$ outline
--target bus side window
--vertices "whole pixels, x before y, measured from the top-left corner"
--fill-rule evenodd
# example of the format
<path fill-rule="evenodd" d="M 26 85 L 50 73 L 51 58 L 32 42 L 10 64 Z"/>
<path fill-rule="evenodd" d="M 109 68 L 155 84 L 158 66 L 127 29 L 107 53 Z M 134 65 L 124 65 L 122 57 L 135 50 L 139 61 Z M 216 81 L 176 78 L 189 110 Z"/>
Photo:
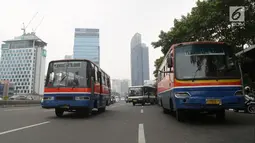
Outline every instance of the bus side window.
<path fill-rule="evenodd" d="M 92 71 L 93 70 L 92 65 L 91 63 L 87 62 L 87 66 L 86 70 L 87 76 L 87 86 L 90 87 L 91 87 L 91 83 Z"/>
<path fill-rule="evenodd" d="M 105 84 L 108 88 L 107 76 L 105 73 Z"/>
<path fill-rule="evenodd" d="M 110 79 L 108 76 L 108 82 L 109 88 L 111 88 Z"/>
<path fill-rule="evenodd" d="M 95 67 L 92 63 L 91 74 L 91 78 L 92 76 L 95 82 Z"/>
<path fill-rule="evenodd" d="M 108 76 L 108 86 L 110 90 L 111 87 L 110 78 Z"/>
<path fill-rule="evenodd" d="M 97 76 L 98 78 L 98 82 L 100 83 L 100 87 L 102 83 L 101 78 L 101 72 L 99 70 Z"/>
<path fill-rule="evenodd" d="M 96 83 L 99 82 L 98 77 L 98 69 L 95 65 L 95 70 L 94 74 L 95 72 L 95 77 L 94 78 Z"/>
<path fill-rule="evenodd" d="M 102 85 L 105 85 L 105 81 L 104 76 L 105 76 L 103 72 L 102 73 L 101 75 Z"/>

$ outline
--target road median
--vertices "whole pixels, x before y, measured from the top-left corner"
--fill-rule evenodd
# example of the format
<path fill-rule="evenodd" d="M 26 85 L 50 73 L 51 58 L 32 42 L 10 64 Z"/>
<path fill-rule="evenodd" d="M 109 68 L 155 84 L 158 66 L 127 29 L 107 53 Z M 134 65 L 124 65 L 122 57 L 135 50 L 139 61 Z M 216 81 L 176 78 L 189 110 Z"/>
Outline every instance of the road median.
<path fill-rule="evenodd" d="M 28 106 L 39 106 L 40 104 L 40 100 L 5 100 L 7 101 L 2 100 L 1 102 L 0 100 L 0 107 L 13 107 Z"/>

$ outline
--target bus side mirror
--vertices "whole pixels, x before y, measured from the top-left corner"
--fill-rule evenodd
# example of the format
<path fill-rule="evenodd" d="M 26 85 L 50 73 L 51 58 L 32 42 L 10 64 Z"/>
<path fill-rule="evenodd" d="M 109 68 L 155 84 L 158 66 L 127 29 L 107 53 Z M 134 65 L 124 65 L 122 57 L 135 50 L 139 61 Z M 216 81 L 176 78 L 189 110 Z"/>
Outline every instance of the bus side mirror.
<path fill-rule="evenodd" d="M 171 68 L 173 66 L 172 63 L 172 59 L 173 58 L 169 57 L 168 56 L 167 61 L 168 68 Z"/>

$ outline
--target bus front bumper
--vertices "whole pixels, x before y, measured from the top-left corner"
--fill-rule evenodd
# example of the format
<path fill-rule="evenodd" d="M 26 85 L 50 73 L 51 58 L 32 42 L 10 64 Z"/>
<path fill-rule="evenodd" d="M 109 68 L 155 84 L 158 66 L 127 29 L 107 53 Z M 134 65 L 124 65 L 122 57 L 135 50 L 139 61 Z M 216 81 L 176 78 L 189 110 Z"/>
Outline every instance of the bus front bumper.
<path fill-rule="evenodd" d="M 81 108 L 85 108 L 90 107 L 92 106 L 91 102 L 92 103 L 90 100 L 73 100 L 67 101 L 51 100 L 45 100 L 41 102 L 42 109 L 43 108 L 47 109 L 54 108 L 65 108 L 70 109 Z"/>
<path fill-rule="evenodd" d="M 175 107 L 178 109 L 188 109 L 201 110 L 205 110 L 224 109 L 244 109 L 245 107 L 245 100 L 243 96 L 226 96 L 224 97 L 213 98 L 207 97 L 199 97 L 181 98 L 176 98 L 175 101 Z"/>

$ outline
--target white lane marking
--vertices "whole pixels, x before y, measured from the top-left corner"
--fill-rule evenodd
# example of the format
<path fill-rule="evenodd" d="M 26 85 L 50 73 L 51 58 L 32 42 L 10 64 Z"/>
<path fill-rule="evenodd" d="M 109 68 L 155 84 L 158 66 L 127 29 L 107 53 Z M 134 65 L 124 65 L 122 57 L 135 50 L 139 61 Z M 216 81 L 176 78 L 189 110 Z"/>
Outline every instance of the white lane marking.
<path fill-rule="evenodd" d="M 16 132 L 17 131 L 26 129 L 38 126 L 45 124 L 47 124 L 51 122 L 49 121 L 45 122 L 40 123 L 27 126 L 23 127 L 10 130 L 2 132 L 0 132 L 0 136 L 6 134 L 13 132 Z"/>
<path fill-rule="evenodd" d="M 146 143 L 145 139 L 144 130 L 144 125 L 143 124 L 139 124 L 138 133 L 138 143 Z"/>
<path fill-rule="evenodd" d="M 143 109 L 141 109 L 141 113 L 144 113 Z"/>
<path fill-rule="evenodd" d="M 20 111 L 25 110 L 36 109 L 34 108 L 20 108 L 18 109 L 8 109 L 4 110 L 5 112 L 12 111 Z"/>
<path fill-rule="evenodd" d="M 52 112 L 56 110 L 52 110 L 48 109 L 49 110 L 44 110 L 44 112 Z"/>

